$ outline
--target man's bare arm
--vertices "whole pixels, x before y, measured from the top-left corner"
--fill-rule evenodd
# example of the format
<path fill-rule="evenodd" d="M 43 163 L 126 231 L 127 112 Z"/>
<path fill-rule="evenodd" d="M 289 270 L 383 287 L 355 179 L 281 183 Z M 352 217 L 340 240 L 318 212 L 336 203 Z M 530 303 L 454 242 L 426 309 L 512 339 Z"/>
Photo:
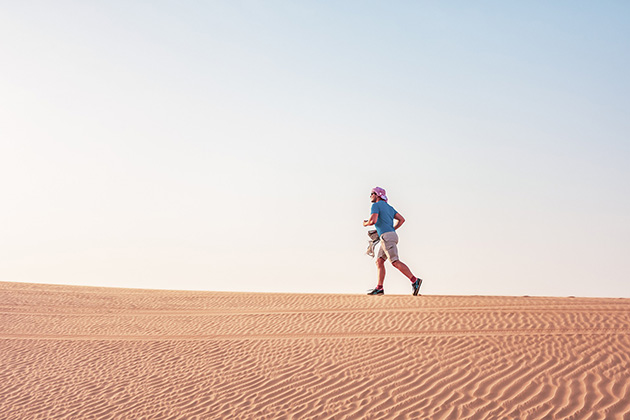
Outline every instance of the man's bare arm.
<path fill-rule="evenodd" d="M 373 213 L 375 214 L 371 214 L 369 219 L 363 221 L 363 226 L 371 226 L 375 224 L 377 222 L 378 218 L 378 213 Z"/>
<path fill-rule="evenodd" d="M 399 213 L 397 213 L 394 217 L 394 218 L 397 222 L 394 227 L 395 231 L 396 230 L 402 226 L 402 225 L 405 221 L 404 217 Z"/>

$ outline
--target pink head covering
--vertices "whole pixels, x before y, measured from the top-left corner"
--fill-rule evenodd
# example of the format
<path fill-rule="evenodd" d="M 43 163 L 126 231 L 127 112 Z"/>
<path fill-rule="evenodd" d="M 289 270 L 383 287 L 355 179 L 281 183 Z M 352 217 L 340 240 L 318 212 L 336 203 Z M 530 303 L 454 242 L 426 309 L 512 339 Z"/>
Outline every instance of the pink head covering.
<path fill-rule="evenodd" d="M 371 191 L 375 193 L 379 197 L 383 200 L 387 202 L 388 200 L 385 189 L 378 187 L 376 187 L 371 190 Z"/>

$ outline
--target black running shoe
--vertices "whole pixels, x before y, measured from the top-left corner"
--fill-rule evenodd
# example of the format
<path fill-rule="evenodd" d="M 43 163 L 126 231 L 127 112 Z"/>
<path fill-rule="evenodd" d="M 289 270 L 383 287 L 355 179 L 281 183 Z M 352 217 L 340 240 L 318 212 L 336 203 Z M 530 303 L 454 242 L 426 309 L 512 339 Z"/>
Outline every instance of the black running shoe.
<path fill-rule="evenodd" d="M 384 295 L 384 289 L 382 288 L 374 288 L 368 292 L 368 295 Z"/>
<path fill-rule="evenodd" d="M 416 279 L 412 284 L 412 292 L 414 296 L 418 296 L 418 292 L 422 283 L 422 279 L 418 278 L 416 278 Z"/>

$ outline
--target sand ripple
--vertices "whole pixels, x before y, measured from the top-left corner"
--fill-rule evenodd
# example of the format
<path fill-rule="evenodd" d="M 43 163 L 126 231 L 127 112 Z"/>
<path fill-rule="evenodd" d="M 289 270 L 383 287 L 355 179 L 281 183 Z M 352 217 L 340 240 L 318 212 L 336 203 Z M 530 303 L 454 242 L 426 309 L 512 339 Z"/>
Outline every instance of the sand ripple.
<path fill-rule="evenodd" d="M 606 299 L 454 296 L 397 296 L 252 294 L 113 289 L 9 283 L 0 283 L 0 413 L 10 419 L 90 418 L 107 419 L 153 418 L 196 419 L 216 418 L 259 419 L 630 419 L 630 300 Z"/>

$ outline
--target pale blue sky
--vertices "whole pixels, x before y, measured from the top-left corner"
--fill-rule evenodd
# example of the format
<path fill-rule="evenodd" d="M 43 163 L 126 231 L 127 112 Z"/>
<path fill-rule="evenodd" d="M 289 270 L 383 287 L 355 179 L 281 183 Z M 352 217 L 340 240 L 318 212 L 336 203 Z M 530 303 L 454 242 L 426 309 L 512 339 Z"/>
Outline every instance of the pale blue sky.
<path fill-rule="evenodd" d="M 625 1 L 491 1 L 399 2 L 351 1 L 81 2 L 0 2 L 0 191 L 4 199 L 0 211 L 0 280 L 130 287 L 264 292 L 363 293 L 377 281 L 373 261 L 363 253 L 368 240 L 361 221 L 369 215 L 369 190 L 375 185 L 387 188 L 391 204 L 408 219 L 400 232 L 400 257 L 424 280 L 423 293 L 630 297 L 630 7 Z M 386 293 L 409 294 L 409 282 L 389 265 Z"/>

